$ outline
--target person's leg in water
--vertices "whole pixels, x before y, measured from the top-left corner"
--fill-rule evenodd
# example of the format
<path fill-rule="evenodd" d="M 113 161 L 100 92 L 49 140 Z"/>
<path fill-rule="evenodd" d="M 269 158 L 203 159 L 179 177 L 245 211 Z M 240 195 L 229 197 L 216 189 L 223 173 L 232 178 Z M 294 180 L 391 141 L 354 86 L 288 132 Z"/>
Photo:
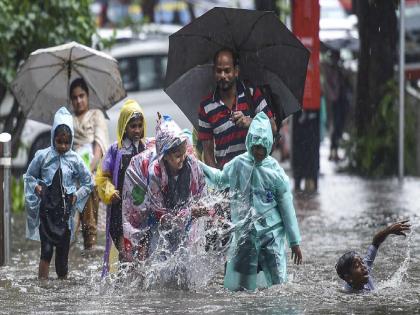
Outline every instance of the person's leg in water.
<path fill-rule="evenodd" d="M 53 254 L 53 244 L 50 242 L 48 240 L 41 231 L 41 228 L 40 230 L 41 252 L 41 254 L 38 271 L 38 279 L 43 280 L 47 280 L 49 275 L 49 267 Z"/>
<path fill-rule="evenodd" d="M 82 227 L 82 231 L 84 242 L 84 246 L 85 250 L 89 250 L 94 249 L 96 245 L 97 233 L 97 226 L 98 212 L 99 200 L 96 189 L 91 193 L 87 202 L 84 210 L 80 217 Z"/>
<path fill-rule="evenodd" d="M 49 275 L 49 267 L 50 263 L 47 261 L 41 259 L 39 263 L 38 274 L 38 279 L 41 280 L 47 280 Z"/>
<path fill-rule="evenodd" d="M 331 137 L 331 142 L 329 160 L 337 162 L 341 159 L 338 154 L 338 148 L 340 140 L 342 136 L 344 127 L 345 119 L 345 109 L 343 104 L 341 104 L 341 97 L 339 100 L 333 103 L 332 109 L 333 113 L 333 131 Z"/>
<path fill-rule="evenodd" d="M 261 269 L 264 273 L 265 278 L 268 286 L 270 286 L 283 283 L 287 280 L 286 275 L 286 261 L 284 255 L 282 255 L 282 250 L 284 247 L 284 241 L 277 236 L 277 231 L 266 233 L 261 240 L 261 246 L 260 251 L 258 256 L 259 266 L 259 272 Z"/>
<path fill-rule="evenodd" d="M 60 242 L 60 244 L 56 245 L 55 267 L 58 278 L 59 279 L 63 280 L 67 279 L 68 271 L 68 258 L 70 246 L 70 243 L 71 233 L 69 229 L 67 229 L 65 234 L 64 234 L 63 238 Z"/>
<path fill-rule="evenodd" d="M 256 285 L 256 277 L 258 270 L 258 252 L 256 239 L 256 235 L 253 233 L 249 233 L 243 241 L 239 240 L 237 251 L 238 249 L 237 257 L 235 257 L 236 264 L 235 269 L 240 275 L 239 282 L 239 290 L 254 290 Z"/>

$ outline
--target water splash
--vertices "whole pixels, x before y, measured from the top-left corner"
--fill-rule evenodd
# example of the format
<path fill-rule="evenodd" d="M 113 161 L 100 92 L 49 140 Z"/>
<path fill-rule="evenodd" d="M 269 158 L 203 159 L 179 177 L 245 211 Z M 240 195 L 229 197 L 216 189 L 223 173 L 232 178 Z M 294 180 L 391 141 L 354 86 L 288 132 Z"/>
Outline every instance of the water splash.
<path fill-rule="evenodd" d="M 158 229 L 153 232 L 152 252 L 148 258 L 142 261 L 120 264 L 118 274 L 111 274 L 103 280 L 102 291 L 114 290 L 122 286 L 126 289 L 159 290 L 171 289 L 182 290 L 197 290 L 205 287 L 222 273 L 225 260 L 225 253 L 228 246 L 227 241 L 222 245 L 222 240 L 226 234 L 226 221 L 223 216 L 215 212 L 214 217 L 202 217 L 193 221 L 193 222 L 185 235 L 185 228 L 188 224 L 185 219 L 170 216 L 169 223 L 160 224 Z M 199 202 L 210 209 L 220 208 L 220 204 L 226 204 L 227 200 L 224 194 L 215 193 Z"/>
<path fill-rule="evenodd" d="M 392 275 L 389 279 L 380 282 L 378 286 L 378 290 L 380 290 L 388 288 L 397 288 L 401 287 L 401 286 L 407 278 L 408 277 L 408 273 L 407 273 L 409 266 L 411 258 L 411 246 L 412 246 L 411 242 L 414 232 L 411 232 L 408 236 L 407 243 L 407 247 L 404 260 L 403 261 L 399 267 Z"/>

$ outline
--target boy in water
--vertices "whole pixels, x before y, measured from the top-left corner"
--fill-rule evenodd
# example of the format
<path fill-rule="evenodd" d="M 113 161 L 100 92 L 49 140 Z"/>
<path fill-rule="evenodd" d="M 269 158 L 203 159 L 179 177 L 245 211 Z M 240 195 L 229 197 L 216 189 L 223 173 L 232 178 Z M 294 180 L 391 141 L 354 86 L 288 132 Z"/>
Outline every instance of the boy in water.
<path fill-rule="evenodd" d="M 335 267 L 338 275 L 342 279 L 346 282 L 344 288 L 345 291 L 350 292 L 368 292 L 375 289 L 371 276 L 371 272 L 373 264 L 378 248 L 387 237 L 390 234 L 407 236 L 405 232 L 410 230 L 409 220 L 399 222 L 395 223 L 380 231 L 374 236 L 372 243 L 368 248 L 367 253 L 363 259 L 356 252 L 352 251 L 346 253 L 340 257 Z"/>
<path fill-rule="evenodd" d="M 283 283 L 287 281 L 287 274 L 286 270 L 287 260 L 285 245 L 286 237 L 292 252 L 292 258 L 295 264 L 301 264 L 302 256 L 299 244 L 301 239 L 288 178 L 284 171 L 275 159 L 269 156 L 273 143 L 273 137 L 270 120 L 265 113 L 259 112 L 252 121 L 246 139 L 247 152 L 236 157 L 225 165 L 221 171 L 201 163 L 200 164 L 208 180 L 219 189 L 229 188 L 231 216 L 234 227 L 233 236 L 229 250 L 224 281 L 225 288 L 236 291 L 245 289 L 254 291 L 257 287 L 257 275 L 261 274 L 266 282 L 263 286 L 269 286 Z"/>
<path fill-rule="evenodd" d="M 71 149 L 74 134 L 73 129 L 73 118 L 66 108 L 62 107 L 55 114 L 53 126 L 51 132 L 51 146 L 45 149 L 37 151 L 34 158 L 31 162 L 24 177 L 26 207 L 27 211 L 27 218 L 26 235 L 28 239 L 41 241 L 41 254 L 38 275 L 39 279 L 48 279 L 49 266 L 55 246 L 55 268 L 59 279 L 66 279 L 68 271 L 68 257 L 70 245 L 70 240 L 74 235 L 74 228 L 73 219 L 75 210 L 82 212 L 86 202 L 93 188 L 93 182 L 89 171 L 80 156 Z"/>

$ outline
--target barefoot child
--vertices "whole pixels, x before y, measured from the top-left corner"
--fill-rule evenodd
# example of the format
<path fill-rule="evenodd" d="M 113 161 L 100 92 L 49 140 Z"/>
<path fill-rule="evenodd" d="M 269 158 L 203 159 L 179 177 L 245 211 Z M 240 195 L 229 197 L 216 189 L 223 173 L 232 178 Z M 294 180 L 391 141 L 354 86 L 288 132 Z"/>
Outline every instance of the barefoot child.
<path fill-rule="evenodd" d="M 93 188 L 93 182 L 89 171 L 82 159 L 71 149 L 73 138 L 73 118 L 66 108 L 62 107 L 55 114 L 53 126 L 51 132 L 51 146 L 45 149 L 39 150 L 30 164 L 24 178 L 27 215 L 27 224 L 26 235 L 29 239 L 41 241 L 41 254 L 38 275 L 39 279 L 48 279 L 49 266 L 55 246 L 55 268 L 59 279 L 66 279 L 68 272 L 68 257 L 70 241 L 74 234 L 73 218 L 75 210 L 82 212 L 89 195 Z"/>
<path fill-rule="evenodd" d="M 273 138 L 270 121 L 266 114 L 261 112 L 256 115 L 251 124 L 246 139 L 247 152 L 236 157 L 224 166 L 221 171 L 200 163 L 207 178 L 218 189 L 230 188 L 230 206 L 232 222 L 235 226 L 231 243 L 229 250 L 224 283 L 225 288 L 232 290 L 253 290 L 257 288 L 257 275 L 262 271 L 267 286 L 283 283 L 287 280 L 286 265 L 285 240 L 286 236 L 292 251 L 292 258 L 295 264 L 301 264 L 302 256 L 299 245 L 301 239 L 292 199 L 288 177 L 275 159 L 269 156 L 273 143 Z"/>
<path fill-rule="evenodd" d="M 367 253 L 363 259 L 356 252 L 352 251 L 346 253 L 340 257 L 335 267 L 338 275 L 342 279 L 346 282 L 344 288 L 344 290 L 350 293 L 359 292 L 367 292 L 375 290 L 371 275 L 372 266 L 378 249 L 382 243 L 390 234 L 406 236 L 405 232 L 409 231 L 410 225 L 407 220 L 405 221 L 397 222 L 378 232 L 374 237 L 372 243 L 368 248 Z"/>

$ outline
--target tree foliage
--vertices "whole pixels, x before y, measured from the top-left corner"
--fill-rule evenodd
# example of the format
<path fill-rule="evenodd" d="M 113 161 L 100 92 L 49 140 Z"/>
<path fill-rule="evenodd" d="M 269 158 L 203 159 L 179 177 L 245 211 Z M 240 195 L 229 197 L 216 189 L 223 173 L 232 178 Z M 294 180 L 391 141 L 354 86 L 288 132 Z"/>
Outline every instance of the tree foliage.
<path fill-rule="evenodd" d="M 18 64 L 27 57 L 32 52 L 37 49 L 62 44 L 66 42 L 74 40 L 86 45 L 90 45 L 92 35 L 95 29 L 94 21 L 89 11 L 90 0 L 22 0 L 18 1 L 12 0 L 2 0 L 0 3 L 0 56 L 1 60 L 0 75 L 0 79 L 3 84 L 9 84 L 15 76 Z"/>
<path fill-rule="evenodd" d="M 75 41 L 90 46 L 92 35 L 95 31 L 95 24 L 89 10 L 90 0 L 0 0 L 0 103 L 1 103 L 9 86 L 16 74 L 19 64 L 28 57 L 30 53 L 38 49 L 63 44 L 70 41 Z M 16 101 L 7 117 L 3 117 L 4 130 L 12 134 L 15 141 L 12 145 L 16 150 L 16 138 L 18 139 L 24 122 L 24 118 Z"/>
<path fill-rule="evenodd" d="M 398 134 L 399 130 L 398 119 L 398 109 L 395 105 L 398 94 L 397 86 L 395 80 L 390 80 L 384 84 L 382 92 L 383 97 L 376 108 L 375 114 L 364 134 L 360 136 L 357 131 L 353 132 L 350 142 L 346 144 L 347 154 L 351 162 L 349 166 L 351 170 L 363 176 L 376 177 L 382 177 L 385 175 L 395 175 L 397 171 L 398 159 Z M 412 175 L 416 174 L 415 148 L 415 131 L 416 117 L 413 104 L 407 103 L 405 118 L 405 173 Z"/>

